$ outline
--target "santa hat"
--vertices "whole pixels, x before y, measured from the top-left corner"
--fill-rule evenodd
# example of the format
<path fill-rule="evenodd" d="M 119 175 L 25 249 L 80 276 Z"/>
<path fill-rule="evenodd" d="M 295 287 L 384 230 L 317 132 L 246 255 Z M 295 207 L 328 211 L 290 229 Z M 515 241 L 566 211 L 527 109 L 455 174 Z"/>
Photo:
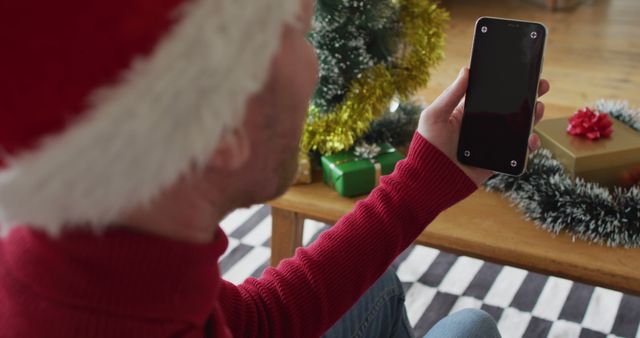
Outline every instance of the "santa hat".
<path fill-rule="evenodd" d="M 242 120 L 247 98 L 260 89 L 266 80 L 271 60 L 278 48 L 284 23 L 294 24 L 301 5 L 301 0 L 87 0 L 49 1 L 22 0 L 4 2 L 0 7 L 0 63 L 3 69 L 0 79 L 0 225 L 4 233 L 15 225 L 26 224 L 56 234 L 67 224 L 90 224 L 100 229 L 132 207 L 149 201 L 191 168 L 204 165 L 214 149 L 223 131 L 232 128 Z"/>

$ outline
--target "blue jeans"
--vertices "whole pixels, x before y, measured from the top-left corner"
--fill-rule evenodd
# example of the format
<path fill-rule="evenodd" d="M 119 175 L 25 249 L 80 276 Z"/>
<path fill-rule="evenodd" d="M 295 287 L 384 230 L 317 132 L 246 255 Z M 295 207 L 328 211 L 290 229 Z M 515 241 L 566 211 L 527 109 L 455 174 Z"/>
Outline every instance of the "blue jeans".
<path fill-rule="evenodd" d="M 401 284 L 393 270 L 388 270 L 333 327 L 328 330 L 323 337 L 330 338 L 345 337 L 387 337 L 394 338 L 415 337 L 409 322 L 404 304 L 405 295 Z M 450 315 L 438 322 L 427 334 L 424 338 L 501 338 L 493 318 L 481 310 L 472 309 L 466 309 Z"/>

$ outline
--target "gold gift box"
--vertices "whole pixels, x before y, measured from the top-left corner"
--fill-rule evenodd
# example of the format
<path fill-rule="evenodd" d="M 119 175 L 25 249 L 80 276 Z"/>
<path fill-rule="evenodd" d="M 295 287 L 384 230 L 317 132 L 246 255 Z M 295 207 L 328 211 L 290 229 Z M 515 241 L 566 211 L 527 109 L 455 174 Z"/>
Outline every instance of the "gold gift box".
<path fill-rule="evenodd" d="M 594 141 L 586 138 L 573 136 L 567 133 L 568 117 L 541 121 L 535 128 L 535 132 L 540 136 L 542 147 L 549 149 L 557 160 L 563 164 L 572 177 L 580 177 L 587 181 L 595 182 L 609 187 L 618 186 L 627 186 L 633 183 L 628 181 L 628 177 L 637 174 L 640 169 L 640 133 L 612 117 L 614 133 L 608 138 L 603 138 Z"/>

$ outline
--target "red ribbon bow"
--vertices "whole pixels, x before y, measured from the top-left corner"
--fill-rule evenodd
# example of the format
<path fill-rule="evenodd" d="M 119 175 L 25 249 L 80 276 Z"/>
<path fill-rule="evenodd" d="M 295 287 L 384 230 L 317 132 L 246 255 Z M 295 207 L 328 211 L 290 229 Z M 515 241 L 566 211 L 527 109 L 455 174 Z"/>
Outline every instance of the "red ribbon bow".
<path fill-rule="evenodd" d="M 602 137 L 607 138 L 613 133 L 612 127 L 613 123 L 608 115 L 586 107 L 577 111 L 569 120 L 569 124 L 567 131 L 570 135 L 586 137 L 590 140 L 597 140 Z"/>

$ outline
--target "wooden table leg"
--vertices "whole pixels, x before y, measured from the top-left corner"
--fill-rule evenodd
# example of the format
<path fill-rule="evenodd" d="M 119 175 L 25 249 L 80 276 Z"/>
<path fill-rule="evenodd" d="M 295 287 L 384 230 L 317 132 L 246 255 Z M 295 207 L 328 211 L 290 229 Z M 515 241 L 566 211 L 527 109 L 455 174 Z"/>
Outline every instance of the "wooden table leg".
<path fill-rule="evenodd" d="M 271 259 L 270 264 L 275 267 L 282 259 L 292 257 L 296 248 L 302 246 L 304 218 L 296 212 L 286 210 L 273 207 L 271 211 L 272 217 Z"/>

